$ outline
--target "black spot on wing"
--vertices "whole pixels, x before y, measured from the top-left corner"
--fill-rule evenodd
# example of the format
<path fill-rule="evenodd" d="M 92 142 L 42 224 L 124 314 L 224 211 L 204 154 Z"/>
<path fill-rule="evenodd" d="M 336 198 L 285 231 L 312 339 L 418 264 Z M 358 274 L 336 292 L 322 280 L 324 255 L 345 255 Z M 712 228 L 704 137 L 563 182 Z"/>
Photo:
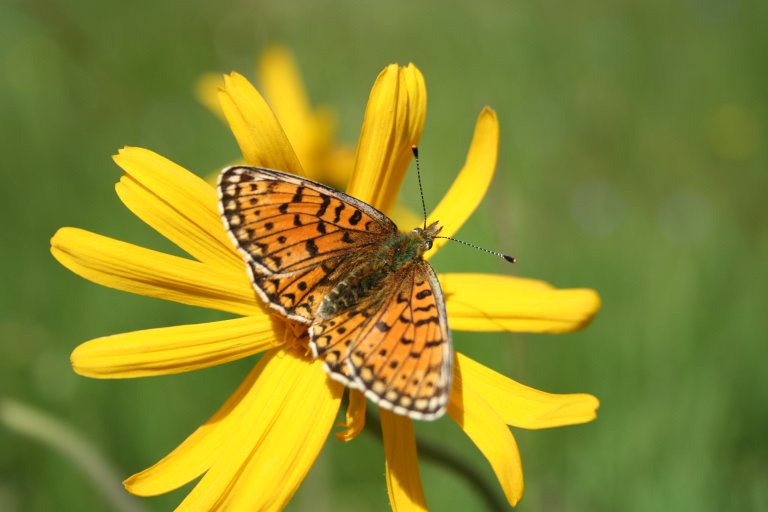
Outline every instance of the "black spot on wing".
<path fill-rule="evenodd" d="M 319 251 L 319 249 L 314 240 L 315 239 L 311 239 L 306 242 L 305 246 L 311 257 L 312 257 L 316 256 Z"/>
<path fill-rule="evenodd" d="M 331 197 L 326 194 L 322 194 L 321 192 L 320 197 L 322 198 L 322 202 L 320 207 L 316 215 L 321 218 L 325 213 L 327 209 L 331 202 Z"/>
<path fill-rule="evenodd" d="M 415 322 L 415 326 L 420 326 L 431 323 L 439 323 L 439 321 L 438 317 L 430 317 L 428 318 L 422 319 Z"/>
<path fill-rule="evenodd" d="M 345 209 L 345 204 L 340 202 L 339 206 L 338 206 L 334 209 L 335 215 L 333 222 L 334 223 L 338 223 L 340 219 L 341 212 Z"/>

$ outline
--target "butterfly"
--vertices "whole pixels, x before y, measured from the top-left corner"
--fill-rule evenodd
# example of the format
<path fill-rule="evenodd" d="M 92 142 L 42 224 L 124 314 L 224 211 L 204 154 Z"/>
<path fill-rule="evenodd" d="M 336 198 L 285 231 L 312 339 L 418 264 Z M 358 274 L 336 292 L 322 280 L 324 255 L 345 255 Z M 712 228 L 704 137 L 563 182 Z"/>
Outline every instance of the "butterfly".
<path fill-rule="evenodd" d="M 324 359 L 323 367 L 331 378 L 363 393 L 381 407 L 417 420 L 434 420 L 445 414 L 452 378 L 453 351 L 443 295 L 435 272 L 423 257 L 442 228 L 436 223 L 409 232 L 399 232 L 394 222 L 377 209 L 355 198 L 308 179 L 279 171 L 249 166 L 233 166 L 223 170 L 218 179 L 219 207 L 227 232 L 244 259 L 255 291 L 262 301 L 285 318 L 308 326 L 309 345 L 314 357 Z"/>

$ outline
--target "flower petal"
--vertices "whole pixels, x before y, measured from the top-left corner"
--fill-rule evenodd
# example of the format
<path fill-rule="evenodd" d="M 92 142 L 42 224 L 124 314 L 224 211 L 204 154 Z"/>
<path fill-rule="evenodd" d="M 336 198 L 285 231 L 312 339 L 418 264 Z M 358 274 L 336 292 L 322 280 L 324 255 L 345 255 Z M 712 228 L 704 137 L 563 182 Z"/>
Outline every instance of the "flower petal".
<path fill-rule="evenodd" d="M 59 262 L 73 272 L 89 280 L 101 285 L 137 294 L 244 315 L 257 315 L 263 311 L 258 302 L 245 272 L 237 272 L 151 250 L 75 228 L 61 228 L 51 240 L 51 252 Z"/>
<path fill-rule="evenodd" d="M 277 322 L 268 314 L 262 313 L 254 316 L 207 323 L 145 330 L 99 338 L 83 343 L 74 350 L 71 357 L 75 372 L 85 376 L 99 378 L 130 378 L 180 373 L 221 364 L 258 353 L 281 344 L 283 322 Z"/>
<path fill-rule="evenodd" d="M 215 189 L 202 179 L 172 162 L 150 151 L 139 148 L 124 148 L 113 159 L 127 173 L 116 186 L 119 197 L 129 209 L 146 223 L 191 255 L 201 261 L 236 270 L 242 270 L 245 265 L 225 231 L 218 209 L 218 199 Z"/>
<path fill-rule="evenodd" d="M 211 468 L 180 505 L 176 511 L 199 510 L 281 510 L 293 495 L 318 455 L 333 424 L 341 401 L 343 386 L 329 379 L 322 368 L 322 360 L 311 361 L 292 352 L 276 348 L 264 355 L 258 365 L 263 368 L 245 403 L 243 414 Z"/>
<path fill-rule="evenodd" d="M 384 69 L 378 77 L 371 91 L 357 148 L 355 168 L 346 192 L 388 214 L 394 203 L 402 181 L 412 156 L 411 149 L 420 140 L 426 113 L 426 89 L 423 77 L 418 69 L 411 64 L 404 68 L 393 64 Z"/>
<path fill-rule="evenodd" d="M 529 429 L 539 429 L 584 423 L 595 419 L 599 401 L 594 396 L 587 394 L 551 394 L 528 387 L 518 383 L 462 354 L 457 354 L 456 362 L 458 367 L 457 377 L 462 380 L 463 388 L 483 397 L 493 408 L 505 423 L 517 427 Z"/>
<path fill-rule="evenodd" d="M 349 391 L 349 401 L 346 413 L 346 423 L 341 423 L 336 426 L 344 427 L 344 430 L 336 433 L 335 436 L 339 441 L 349 442 L 356 438 L 365 426 L 365 418 L 367 402 L 363 394 L 359 391 L 351 389 Z"/>
<path fill-rule="evenodd" d="M 470 438 L 489 462 L 501 486 L 510 505 L 514 507 L 522 498 L 524 487 L 522 468 L 518 448 L 512 433 L 504 422 L 482 396 L 462 384 L 461 368 L 457 367 L 454 373 L 454 382 L 447 411 L 449 415 Z"/>
<path fill-rule="evenodd" d="M 273 46 L 264 51 L 260 56 L 258 70 L 263 93 L 286 134 L 294 150 L 303 164 L 309 163 L 305 158 L 311 151 L 311 141 L 314 118 L 310 103 L 301 78 L 300 72 L 292 55 L 284 46 Z"/>
<path fill-rule="evenodd" d="M 201 103 L 220 119 L 224 120 L 224 116 L 219 99 L 219 91 L 224 85 L 223 76 L 219 73 L 206 73 L 199 77 L 195 84 L 195 94 L 199 102 Z"/>
<path fill-rule="evenodd" d="M 424 221 L 424 218 L 412 210 L 399 203 L 395 203 L 390 212 L 389 216 L 401 230 L 406 231 L 422 225 Z"/>
<path fill-rule="evenodd" d="M 231 437 L 231 432 L 238 426 L 246 407 L 242 404 L 248 401 L 253 394 L 252 389 L 265 364 L 260 361 L 236 390 L 216 413 L 168 455 L 151 467 L 132 476 L 124 482 L 125 488 L 134 495 L 143 496 L 153 496 L 169 492 L 193 480 L 209 469 Z"/>
<path fill-rule="evenodd" d="M 228 123 L 240 147 L 246 162 L 251 165 L 284 171 L 303 176 L 302 167 L 291 145 L 275 115 L 255 88 L 241 75 L 234 73 L 225 76 L 225 85 L 218 95 Z"/>
<path fill-rule="evenodd" d="M 387 410 L 380 409 L 381 421 L 385 453 L 387 487 L 392 511 L 428 510 L 423 493 L 418 464 L 415 434 L 411 420 L 403 416 L 397 415 Z"/>
<path fill-rule="evenodd" d="M 474 135 L 470 146 L 465 163 L 449 190 L 434 210 L 428 217 L 427 225 L 438 220 L 443 227 L 441 236 L 452 236 L 458 231 L 479 205 L 488 190 L 494 174 L 497 160 L 499 136 L 499 126 L 496 113 L 486 106 L 480 114 L 476 123 Z M 437 249 L 446 243 L 446 239 L 435 239 L 433 246 L 433 250 L 427 253 L 427 257 L 434 255 Z"/>
<path fill-rule="evenodd" d="M 446 301 L 446 308 L 450 326 L 453 330 L 476 331 L 498 331 L 562 333 L 580 329 L 590 321 L 600 308 L 600 298 L 593 289 L 555 289 L 543 281 L 491 274 L 457 273 L 448 273 L 438 275 Z"/>

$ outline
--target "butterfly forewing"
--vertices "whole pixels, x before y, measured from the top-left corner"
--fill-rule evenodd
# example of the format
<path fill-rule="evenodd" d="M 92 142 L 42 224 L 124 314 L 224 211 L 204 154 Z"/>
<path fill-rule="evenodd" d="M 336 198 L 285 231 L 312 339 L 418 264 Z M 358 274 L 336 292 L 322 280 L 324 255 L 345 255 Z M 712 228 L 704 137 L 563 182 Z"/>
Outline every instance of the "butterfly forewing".
<path fill-rule="evenodd" d="M 447 403 L 452 371 L 452 350 L 442 294 L 436 276 L 427 262 L 419 261 L 389 277 L 379 292 L 355 308 L 329 318 L 318 317 L 310 328 L 310 343 L 315 353 L 326 356 L 326 370 L 335 378 L 351 386 L 364 390 L 366 395 L 381 406 L 417 419 L 432 419 L 442 414 Z"/>
<path fill-rule="evenodd" d="M 226 168 L 220 176 L 218 186 L 222 216 L 231 238 L 246 260 L 254 286 L 260 297 L 272 307 L 292 319 L 306 323 L 312 320 L 316 307 L 333 282 L 330 275 L 342 267 L 347 257 L 376 249 L 383 238 L 397 231 L 396 226 L 384 214 L 364 203 L 321 184 L 299 177 L 273 170 L 243 166 Z"/>

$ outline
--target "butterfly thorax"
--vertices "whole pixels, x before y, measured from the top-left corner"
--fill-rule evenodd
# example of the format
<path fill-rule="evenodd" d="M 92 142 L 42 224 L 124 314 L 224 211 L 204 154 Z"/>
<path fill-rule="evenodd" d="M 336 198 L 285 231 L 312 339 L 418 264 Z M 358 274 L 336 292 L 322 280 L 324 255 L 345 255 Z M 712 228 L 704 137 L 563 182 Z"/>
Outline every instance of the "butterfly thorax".
<path fill-rule="evenodd" d="M 397 232 L 386 238 L 376 251 L 371 253 L 362 253 L 357 256 L 353 268 L 325 297 L 318 311 L 320 317 L 330 317 L 361 304 L 376 303 L 382 289 L 386 286 L 388 278 L 398 274 L 399 270 L 422 260 L 423 253 L 431 248 L 433 238 L 441 229 L 436 222 L 425 229 L 417 228 L 410 232 Z"/>

